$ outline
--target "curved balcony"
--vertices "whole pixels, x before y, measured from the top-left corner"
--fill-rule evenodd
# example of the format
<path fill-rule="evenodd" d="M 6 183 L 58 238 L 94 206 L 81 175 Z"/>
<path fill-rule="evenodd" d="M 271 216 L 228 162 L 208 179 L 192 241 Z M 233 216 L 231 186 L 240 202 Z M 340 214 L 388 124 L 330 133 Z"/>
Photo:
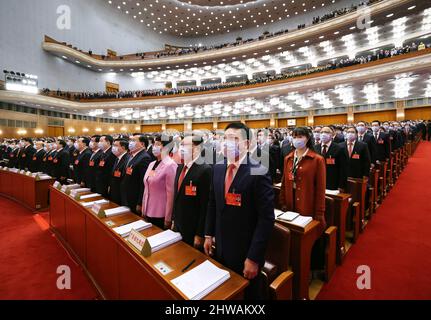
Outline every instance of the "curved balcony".
<path fill-rule="evenodd" d="M 295 42 L 302 41 L 306 39 L 311 43 L 316 42 L 320 42 L 319 37 L 325 34 L 330 34 L 332 38 L 337 38 L 341 32 L 349 33 L 351 28 L 356 27 L 358 21 L 364 18 L 364 10 L 358 10 L 339 17 L 331 19 L 327 21 L 298 30 L 258 41 L 247 43 L 241 45 L 179 56 L 171 56 L 148 60 L 136 59 L 135 54 L 127 55 L 127 59 L 111 61 L 109 60 L 103 60 L 101 56 L 88 54 L 80 51 L 46 36 L 42 46 L 44 50 L 60 57 L 66 58 L 70 61 L 77 62 L 82 66 L 91 68 L 96 71 L 120 71 L 122 70 L 127 72 L 135 70 L 145 71 L 175 66 L 177 68 L 186 67 L 190 64 L 197 65 L 209 65 L 223 61 L 239 60 L 278 52 L 295 46 Z M 421 10 L 427 6 L 425 2 L 416 2 L 412 0 L 384 0 L 367 7 L 374 21 L 386 18 L 385 14 L 390 11 L 393 17 L 402 16 L 411 4 L 415 3 L 416 7 L 414 11 Z M 335 30 L 338 35 L 333 35 Z"/>
<path fill-rule="evenodd" d="M 285 79 L 271 82 L 208 92 L 202 92 L 173 96 L 154 97 L 107 100 L 74 101 L 41 95 L 34 95 L 2 90 L 0 96 L 0 101 L 19 103 L 26 102 L 34 105 L 51 106 L 72 109 L 81 111 L 95 109 L 148 108 L 159 106 L 173 107 L 185 104 L 206 104 L 217 101 L 228 102 L 236 101 L 240 99 L 253 98 L 260 99 L 271 96 L 284 95 L 295 92 L 300 93 L 315 90 L 321 91 L 333 88 L 338 85 L 348 84 L 353 86 L 389 77 L 395 75 L 410 73 L 426 74 L 431 66 L 431 48 L 426 49 L 363 64 L 307 75 L 301 77 Z"/>

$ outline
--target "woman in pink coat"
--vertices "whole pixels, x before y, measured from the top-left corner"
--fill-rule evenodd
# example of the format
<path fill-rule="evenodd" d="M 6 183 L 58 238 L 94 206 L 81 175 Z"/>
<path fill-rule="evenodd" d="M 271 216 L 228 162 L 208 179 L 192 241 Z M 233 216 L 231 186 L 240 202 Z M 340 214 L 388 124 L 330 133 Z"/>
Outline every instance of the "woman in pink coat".
<path fill-rule="evenodd" d="M 144 191 L 142 205 L 142 215 L 147 221 L 163 229 L 167 229 L 171 228 L 172 220 L 172 213 L 174 197 L 174 183 L 176 174 L 177 166 L 175 162 L 169 155 L 172 143 L 172 137 L 160 136 L 155 137 L 152 153 L 157 159 L 149 165 L 144 178 Z"/>

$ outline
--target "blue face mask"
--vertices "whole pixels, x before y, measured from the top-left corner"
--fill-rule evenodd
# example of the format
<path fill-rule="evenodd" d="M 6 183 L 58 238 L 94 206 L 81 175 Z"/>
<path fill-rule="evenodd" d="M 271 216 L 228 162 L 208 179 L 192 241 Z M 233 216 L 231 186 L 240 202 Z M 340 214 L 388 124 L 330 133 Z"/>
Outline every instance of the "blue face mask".
<path fill-rule="evenodd" d="M 229 140 L 225 142 L 224 147 L 224 152 L 226 157 L 233 157 L 238 158 L 239 156 L 239 148 L 237 144 L 233 141 L 229 141 Z"/>
<path fill-rule="evenodd" d="M 129 144 L 129 149 L 130 151 L 134 151 L 136 148 L 136 142 L 134 141 L 130 141 Z"/>
<path fill-rule="evenodd" d="M 348 132 L 346 137 L 349 142 L 353 142 L 356 138 L 356 134 L 354 133 Z"/>
<path fill-rule="evenodd" d="M 294 138 L 293 141 L 293 145 L 295 148 L 296 149 L 302 149 L 306 147 L 307 140 L 304 138 Z"/>

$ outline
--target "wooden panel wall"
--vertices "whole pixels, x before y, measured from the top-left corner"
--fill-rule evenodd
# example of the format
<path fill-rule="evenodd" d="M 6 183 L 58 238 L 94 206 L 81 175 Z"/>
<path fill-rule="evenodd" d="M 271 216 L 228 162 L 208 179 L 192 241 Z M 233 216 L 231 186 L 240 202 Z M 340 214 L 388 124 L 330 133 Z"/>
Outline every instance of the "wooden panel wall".
<path fill-rule="evenodd" d="M 181 124 L 166 124 L 166 129 L 169 130 L 176 130 L 181 132 L 184 131 L 185 127 L 183 123 Z"/>
<path fill-rule="evenodd" d="M 341 114 L 339 115 L 335 115 L 319 116 L 315 116 L 314 119 L 314 125 L 324 125 L 339 124 L 343 124 L 347 123 L 347 114 Z"/>
<path fill-rule="evenodd" d="M 263 120 L 252 120 L 246 121 L 246 125 L 250 128 L 265 128 L 270 126 L 270 119 L 267 119 Z"/>
<path fill-rule="evenodd" d="M 63 136 L 64 136 L 64 127 L 58 127 L 48 126 L 48 130 L 47 132 L 48 136 L 54 137 Z"/>
<path fill-rule="evenodd" d="M 427 120 L 431 120 L 431 106 L 427 107 L 425 107 L 415 108 L 405 109 L 405 119 L 408 120 L 415 120 L 420 119 Z"/>
<path fill-rule="evenodd" d="M 141 131 L 142 133 L 153 132 L 159 132 L 163 129 L 162 128 L 161 124 L 157 124 L 153 125 L 142 125 L 141 127 Z"/>
<path fill-rule="evenodd" d="M 389 110 L 385 111 L 377 111 L 373 112 L 355 113 L 354 116 L 354 121 L 356 122 L 360 121 L 371 122 L 374 120 L 385 121 L 395 121 L 396 119 L 396 110 Z"/>
<path fill-rule="evenodd" d="M 193 130 L 208 130 L 212 131 L 213 129 L 213 124 L 212 122 L 210 123 L 193 123 L 192 126 Z"/>

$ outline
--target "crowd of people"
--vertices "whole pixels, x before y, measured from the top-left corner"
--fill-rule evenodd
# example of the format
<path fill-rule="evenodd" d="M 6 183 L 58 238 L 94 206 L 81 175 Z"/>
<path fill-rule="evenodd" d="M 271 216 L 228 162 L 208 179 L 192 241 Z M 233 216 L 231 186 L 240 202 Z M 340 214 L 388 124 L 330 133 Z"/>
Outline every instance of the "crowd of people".
<path fill-rule="evenodd" d="M 344 58 L 337 61 L 332 61 L 322 66 L 307 68 L 289 72 L 284 72 L 274 75 L 268 74 L 243 81 L 237 81 L 197 86 L 190 86 L 174 88 L 154 89 L 132 91 L 110 92 L 88 92 L 76 93 L 58 90 L 54 91 L 46 88 L 42 90 L 42 94 L 64 98 L 78 101 L 92 99 L 112 99 L 139 98 L 151 96 L 163 96 L 185 94 L 189 93 L 210 91 L 257 84 L 261 83 L 298 77 L 320 72 L 348 67 L 353 65 L 362 64 L 420 50 L 431 47 L 431 43 L 420 42 L 419 44 L 412 42 L 411 44 L 384 50 L 383 49 L 367 55 L 360 56 L 353 58 Z"/>
<path fill-rule="evenodd" d="M 179 56 L 212 50 L 216 50 L 229 47 L 233 47 L 247 43 L 261 40 L 288 33 L 289 29 L 286 29 L 275 32 L 266 31 L 256 39 L 251 38 L 243 40 L 241 37 L 238 37 L 235 42 L 226 43 L 217 45 L 207 46 L 181 47 L 171 47 L 167 50 L 151 53 L 137 53 L 133 55 L 135 59 L 137 58 L 144 59 L 149 58 L 151 59 L 169 56 Z M 349 7 L 334 10 L 322 16 L 313 17 L 311 25 L 314 25 L 355 11 L 368 5 L 381 1 L 382 0 L 368 0 L 370 1 L 363 2 L 357 5 L 352 5 Z M 124 60 L 123 59 L 130 56 L 122 56 L 102 55 L 100 56 L 103 60 L 116 59 Z M 297 28 L 298 30 L 306 28 L 307 24 L 303 23 L 304 24 L 298 24 Z M 89 50 L 88 55 L 93 56 L 92 50 Z M 75 47 L 73 48 L 82 52 L 84 52 Z"/>
<path fill-rule="evenodd" d="M 279 206 L 284 211 L 294 211 L 319 221 L 321 235 L 325 229 L 325 190 L 346 190 L 347 177 L 360 178 L 369 176 L 371 167 L 389 159 L 392 151 L 400 148 L 420 134 L 423 138 L 431 136 L 431 121 L 374 122 L 366 123 L 361 121 L 353 125 L 341 125 L 251 130 L 241 122 L 230 123 L 224 131 L 194 131 L 186 134 L 168 132 L 149 134 L 136 133 L 128 135 L 101 135 L 74 137 L 6 139 L 1 140 L 0 157 L 2 166 L 45 173 L 53 177 L 62 184 L 77 184 L 103 196 L 116 204 L 129 207 L 132 212 L 162 229 L 173 229 L 180 232 L 184 241 L 209 255 L 213 255 L 223 264 L 251 281 L 246 291 L 246 298 L 262 298 L 258 274 L 264 263 L 266 247 L 274 225 L 274 205 Z M 273 184 L 281 180 L 279 203 L 275 205 Z M 213 249 L 214 240 L 217 244 L 215 253 Z"/>

